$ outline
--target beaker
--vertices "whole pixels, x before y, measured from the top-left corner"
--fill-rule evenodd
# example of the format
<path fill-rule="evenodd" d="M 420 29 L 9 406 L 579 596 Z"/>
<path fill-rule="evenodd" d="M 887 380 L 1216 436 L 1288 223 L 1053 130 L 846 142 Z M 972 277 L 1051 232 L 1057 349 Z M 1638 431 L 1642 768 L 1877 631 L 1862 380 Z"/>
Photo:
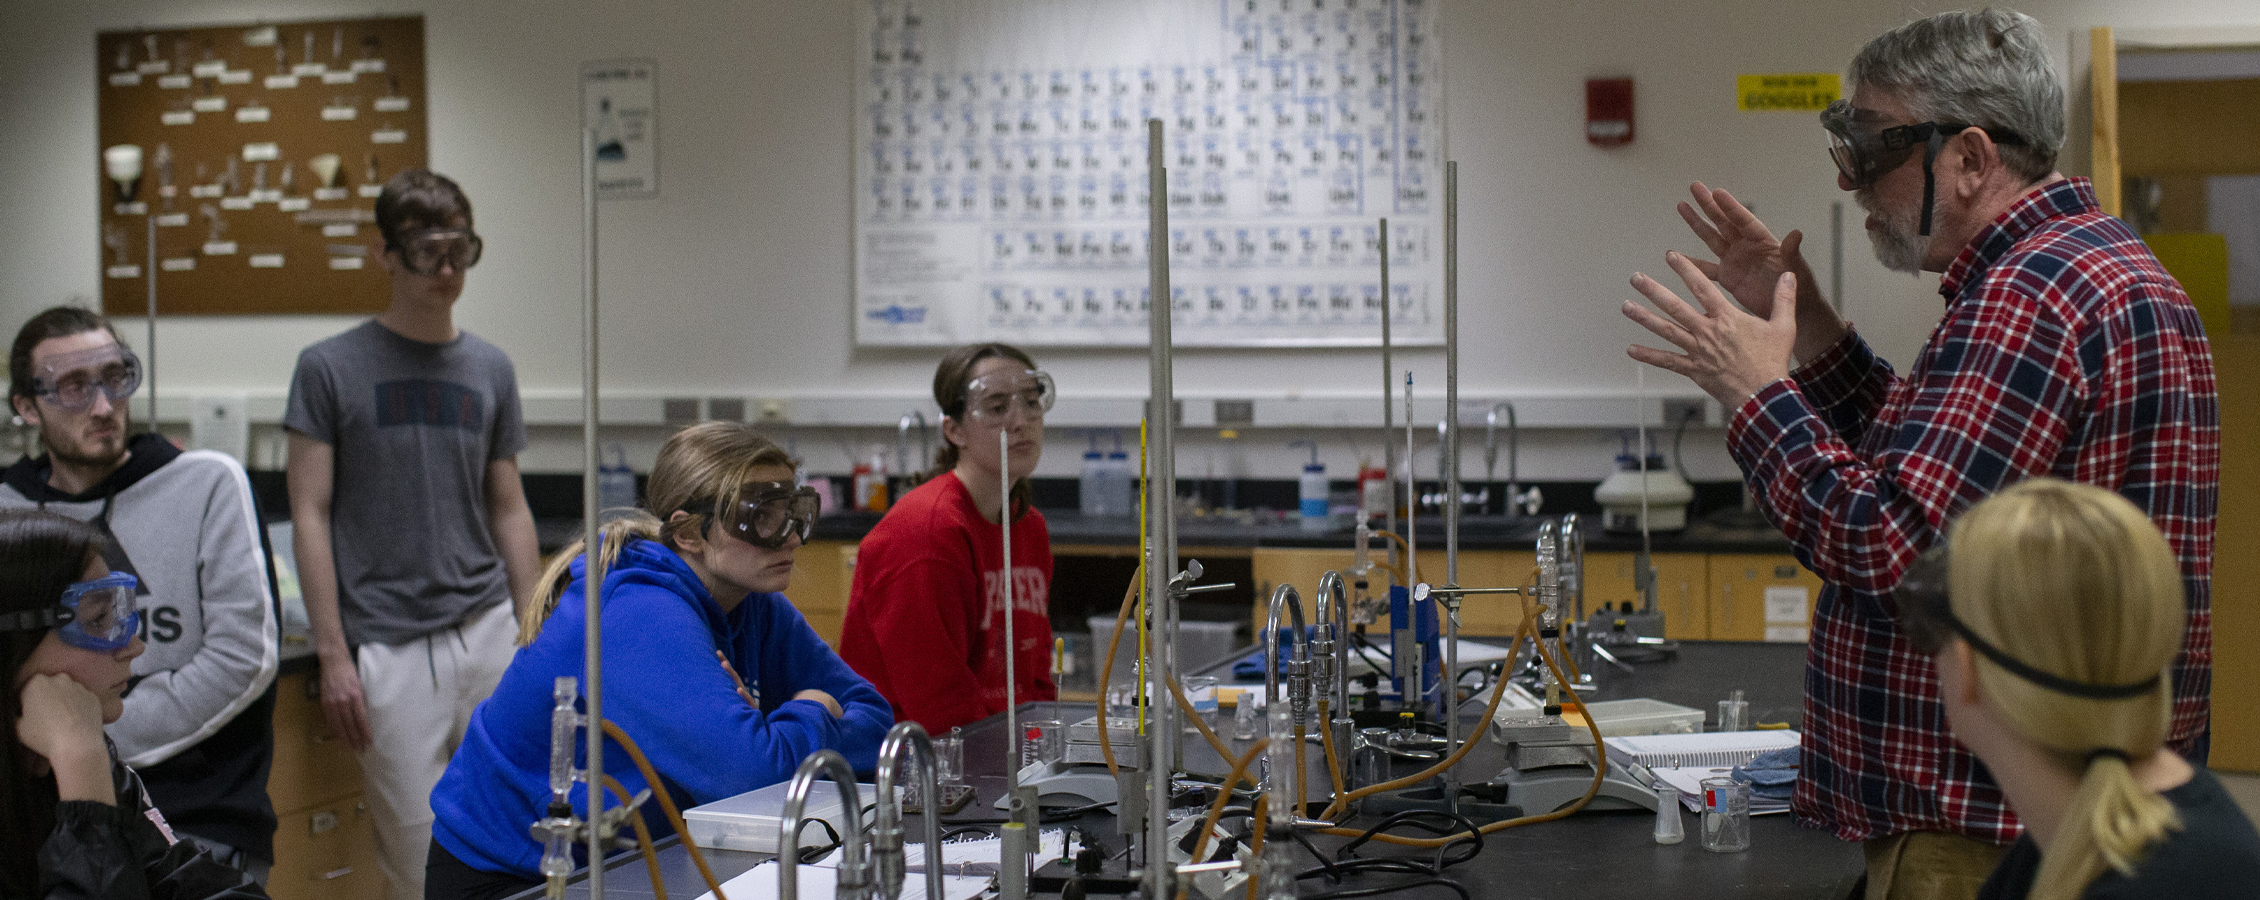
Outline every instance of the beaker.
<path fill-rule="evenodd" d="M 1702 818 L 1702 844 L 1705 849 L 1716 852 L 1738 852 L 1747 850 L 1750 845 L 1750 786 L 1728 777 L 1706 778 L 1700 782 L 1705 800 Z"/>

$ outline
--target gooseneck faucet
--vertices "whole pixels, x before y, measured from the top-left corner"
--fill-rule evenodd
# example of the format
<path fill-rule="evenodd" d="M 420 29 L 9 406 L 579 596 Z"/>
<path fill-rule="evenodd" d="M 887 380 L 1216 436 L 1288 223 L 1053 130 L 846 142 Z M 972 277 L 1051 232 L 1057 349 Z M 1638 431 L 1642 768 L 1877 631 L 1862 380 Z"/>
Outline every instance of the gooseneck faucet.
<path fill-rule="evenodd" d="M 1311 648 L 1299 594 L 1291 584 L 1282 583 L 1273 591 L 1268 604 L 1264 634 L 1266 700 L 1273 712 L 1280 708 L 1276 704 L 1288 703 L 1292 713 L 1293 747 L 1300 747 L 1306 730 L 1310 692 L 1309 673 Z M 1288 696 L 1282 696 L 1279 681 L 1279 648 L 1283 608 L 1292 614 L 1294 651 L 1287 662 L 1289 678 Z M 1273 774 L 1292 784 L 1288 796 L 1299 799 L 1305 796 L 1304 774 L 1299 767 L 1289 766 L 1290 771 L 1283 773 L 1275 769 Z M 1274 748 L 1282 736 L 1275 731 L 1272 735 Z M 1275 712 L 1270 719 L 1277 723 L 1278 718 Z M 1272 789 L 1280 789 L 1283 784 L 1273 784 Z"/>
<path fill-rule="evenodd" d="M 921 812 L 925 835 L 925 897 L 943 897 L 936 756 L 929 735 L 917 722 L 907 720 L 894 725 L 886 735 L 879 750 L 876 783 L 877 802 L 872 851 L 878 900 L 895 900 L 900 897 L 905 878 L 904 831 L 902 820 L 902 801 L 898 786 L 905 755 L 911 756 L 919 785 Z"/>
<path fill-rule="evenodd" d="M 831 781 L 841 791 L 844 822 L 842 833 L 842 861 L 837 872 L 837 900 L 870 900 L 871 884 L 864 843 L 856 836 L 863 834 L 860 797 L 854 771 L 838 751 L 826 748 L 811 754 L 799 765 L 788 787 L 780 816 L 778 895 L 782 900 L 798 900 L 797 877 L 799 850 L 799 824 L 804 816 L 808 798 L 819 774 Z M 929 870 L 936 869 L 937 858 L 928 858 Z M 929 795 L 928 810 L 933 809 Z"/>
<path fill-rule="evenodd" d="M 897 474 L 905 479 L 905 483 L 914 480 L 932 466 L 931 432 L 928 421 L 921 410 L 914 409 L 904 413 L 898 420 L 898 429 L 895 459 Z M 914 427 L 919 432 L 920 462 L 917 469 L 910 469 L 908 453 L 908 436 Z"/>
<path fill-rule="evenodd" d="M 1518 464 L 1519 432 L 1514 405 L 1506 400 L 1495 404 L 1486 416 L 1486 444 L 1485 455 L 1487 484 L 1496 480 L 1496 467 L 1499 447 L 1497 438 L 1500 413 L 1505 412 L 1508 434 L 1508 480 L 1505 487 L 1504 513 L 1510 518 L 1517 517 L 1517 507 L 1521 503 Z"/>

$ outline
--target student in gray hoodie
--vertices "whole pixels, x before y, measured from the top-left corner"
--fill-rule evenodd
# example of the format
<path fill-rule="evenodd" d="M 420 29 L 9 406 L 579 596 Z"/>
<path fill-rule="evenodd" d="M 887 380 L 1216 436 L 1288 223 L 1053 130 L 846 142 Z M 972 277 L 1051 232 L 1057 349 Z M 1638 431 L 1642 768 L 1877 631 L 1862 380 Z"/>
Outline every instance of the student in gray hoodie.
<path fill-rule="evenodd" d="M 211 849 L 216 857 L 263 879 L 273 860 L 274 811 L 265 790 L 272 754 L 273 683 L 279 663 L 278 621 L 260 523 L 245 471 L 232 457 L 209 451 L 181 451 L 158 433 L 133 434 L 127 406 L 141 378 L 140 362 L 101 315 L 78 307 L 54 307 L 35 316 L 20 329 L 10 353 L 10 400 L 20 420 L 38 427 L 42 454 L 20 459 L 0 476 L 0 508 L 35 507 L 91 523 L 108 538 L 101 550 L 109 569 L 137 577 L 148 651 L 134 661 L 122 715 L 106 729 L 122 761 L 137 770 L 152 802 L 178 831 Z"/>

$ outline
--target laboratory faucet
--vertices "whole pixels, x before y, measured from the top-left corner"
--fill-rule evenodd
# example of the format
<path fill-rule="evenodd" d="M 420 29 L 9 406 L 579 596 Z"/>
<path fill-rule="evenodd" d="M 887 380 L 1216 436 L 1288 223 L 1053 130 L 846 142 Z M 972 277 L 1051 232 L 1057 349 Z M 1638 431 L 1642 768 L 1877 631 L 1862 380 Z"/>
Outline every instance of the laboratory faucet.
<path fill-rule="evenodd" d="M 1281 583 L 1273 592 L 1269 600 L 1263 637 L 1264 643 L 1266 699 L 1271 722 L 1280 723 L 1278 711 L 1283 703 L 1290 704 L 1294 746 L 1299 748 L 1304 739 L 1311 686 L 1309 679 L 1311 647 L 1299 594 L 1291 584 Z M 1282 695 L 1279 682 L 1279 648 L 1283 607 L 1292 615 L 1294 651 L 1287 663 L 1289 680 L 1287 697 Z M 1285 790 L 1298 801 L 1305 796 L 1304 774 L 1297 765 L 1273 769 L 1272 775 L 1281 780 L 1269 786 L 1271 790 Z M 1273 748 L 1280 747 L 1281 729 L 1272 730 Z"/>
<path fill-rule="evenodd" d="M 1314 689 L 1319 696 L 1330 698 L 1330 720 L 1320 724 L 1328 729 L 1338 757 L 1346 758 L 1353 751 L 1354 721 L 1348 702 L 1348 657 L 1351 638 L 1348 591 L 1340 571 L 1329 570 L 1321 575 L 1316 588 L 1317 628 L 1310 645 L 1314 674 Z"/>
<path fill-rule="evenodd" d="M 932 466 L 931 430 L 927 419 L 921 410 L 913 409 L 904 413 L 898 420 L 895 459 L 895 472 L 898 479 L 898 488 L 889 492 L 890 502 L 896 500 Z M 919 434 L 920 458 L 918 469 L 911 469 L 909 462 L 909 435 L 914 427 Z"/>
<path fill-rule="evenodd" d="M 833 783 L 841 793 L 844 822 L 841 844 L 842 860 L 837 871 L 837 900 L 871 900 L 872 885 L 863 841 L 861 801 L 854 772 L 842 755 L 836 750 L 822 748 L 803 759 L 788 786 L 780 816 L 778 895 L 781 900 L 798 900 L 797 873 L 799 862 L 799 825 L 805 813 L 808 797 L 820 775 Z M 929 870 L 937 870 L 938 857 L 929 857 L 926 861 Z M 929 795 L 927 809 L 934 809 Z"/>
<path fill-rule="evenodd" d="M 1518 463 L 1519 432 L 1514 405 L 1506 400 L 1495 404 L 1486 416 L 1486 483 L 1495 481 L 1498 452 L 1498 429 L 1500 413 L 1505 412 L 1508 437 L 1508 478 L 1505 488 L 1504 514 L 1510 519 L 1522 515 L 1534 515 L 1542 501 L 1542 496 L 1535 486 L 1525 494 L 1520 488 Z"/>
<path fill-rule="evenodd" d="M 899 789 L 901 768 L 906 754 L 911 757 L 918 783 L 925 837 L 925 897 L 943 897 L 940 841 L 938 776 L 935 753 L 929 735 L 918 723 L 906 720 L 895 725 L 885 736 L 879 751 L 876 778 L 877 805 L 872 840 L 872 856 L 878 900 L 898 900 L 905 880 L 903 802 Z"/>

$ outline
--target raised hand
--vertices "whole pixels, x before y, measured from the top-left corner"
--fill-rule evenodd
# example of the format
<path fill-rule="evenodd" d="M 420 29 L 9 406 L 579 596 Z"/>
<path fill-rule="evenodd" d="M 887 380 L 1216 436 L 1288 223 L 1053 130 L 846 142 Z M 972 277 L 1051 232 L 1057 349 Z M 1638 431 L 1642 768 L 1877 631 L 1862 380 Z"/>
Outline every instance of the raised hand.
<path fill-rule="evenodd" d="M 1798 339 L 1795 317 L 1796 275 L 1780 274 L 1768 304 L 1771 315 L 1761 318 L 1736 308 L 1689 258 L 1675 252 L 1667 254 L 1667 262 L 1677 272 L 1702 308 L 1692 306 L 1661 284 L 1643 274 L 1636 274 L 1631 282 L 1662 314 L 1629 300 L 1622 307 L 1626 316 L 1684 351 L 1679 354 L 1635 344 L 1627 350 L 1633 359 L 1689 377 L 1731 413 L 1761 388 L 1788 375 L 1791 348 Z"/>
<path fill-rule="evenodd" d="M 1679 215 L 1717 260 L 1689 260 L 1704 277 L 1717 282 L 1740 304 L 1758 318 L 1771 318 L 1776 284 L 1784 273 L 1793 275 L 1799 280 L 1796 295 L 1798 341 L 1793 351 L 1797 359 L 1811 359 L 1843 337 L 1846 327 L 1820 294 L 1810 266 L 1801 253 L 1802 231 L 1792 230 L 1778 240 L 1759 218 L 1724 189 L 1712 189 L 1699 182 L 1690 185 L 1694 203 L 1682 202 L 1677 205 Z"/>

